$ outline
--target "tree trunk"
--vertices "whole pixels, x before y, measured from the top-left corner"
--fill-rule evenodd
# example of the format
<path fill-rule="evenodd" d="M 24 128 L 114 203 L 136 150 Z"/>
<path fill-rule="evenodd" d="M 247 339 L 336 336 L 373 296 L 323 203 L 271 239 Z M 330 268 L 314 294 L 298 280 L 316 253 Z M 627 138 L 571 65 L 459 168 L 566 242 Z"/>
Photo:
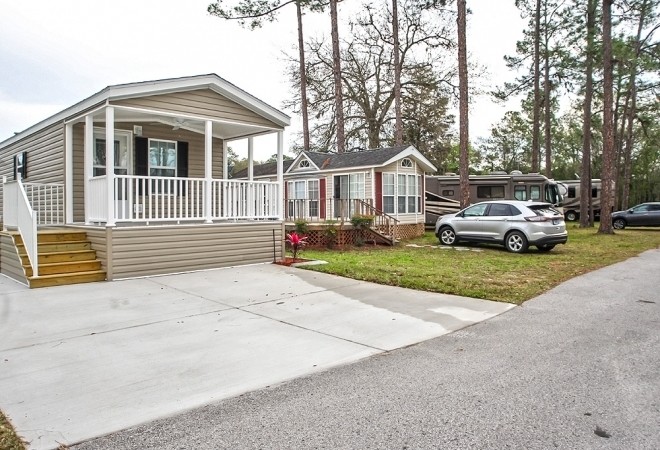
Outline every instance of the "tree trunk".
<path fill-rule="evenodd" d="M 613 112 L 613 99 L 612 38 L 611 5 L 613 0 L 603 0 L 602 38 L 603 44 L 603 157 L 601 207 L 599 233 L 614 234 L 611 221 L 614 196 L 613 184 L 615 180 L 614 160 L 615 158 Z"/>
<path fill-rule="evenodd" d="M 534 78 L 533 82 L 534 86 L 533 124 L 531 172 L 539 172 L 540 142 L 540 55 L 540 20 L 541 0 L 536 0 L 535 26 L 534 41 Z"/>
<path fill-rule="evenodd" d="M 296 2 L 298 27 L 298 45 L 299 49 L 300 73 L 301 108 L 303 132 L 303 150 L 307 152 L 310 150 L 309 122 L 308 115 L 307 81 L 306 71 L 303 32 L 302 11 L 300 0 Z"/>
<path fill-rule="evenodd" d="M 460 151 L 459 164 L 461 199 L 461 208 L 466 207 L 469 203 L 469 162 L 468 103 L 468 82 L 467 59 L 466 30 L 466 0 L 458 0 L 457 4 L 458 10 L 458 54 L 459 88 L 459 123 L 460 121 L 459 141 Z"/>
<path fill-rule="evenodd" d="M 636 107 L 637 87 L 636 80 L 638 59 L 640 55 L 642 43 L 641 36 L 646 16 L 647 9 L 649 5 L 648 0 L 645 0 L 641 6 L 637 33 L 635 43 L 635 49 L 631 66 L 629 86 L 629 93 L 631 100 L 627 116 L 627 126 L 625 142 L 624 159 L 624 171 L 622 191 L 622 201 L 621 206 L 623 210 L 628 209 L 629 203 L 632 166 L 632 149 L 634 141 L 633 130 L 634 119 L 636 114 Z"/>
<path fill-rule="evenodd" d="M 544 11 L 544 112 L 544 119 L 545 125 L 544 129 L 545 145 L 545 176 L 552 179 L 551 140 L 552 142 L 551 131 L 551 102 L 550 95 L 551 91 L 550 86 L 550 73 L 549 50 L 549 43 L 547 17 L 547 5 Z"/>
<path fill-rule="evenodd" d="M 593 227 L 594 223 L 593 217 L 594 217 L 591 199 L 591 139 L 592 113 L 591 109 L 592 105 L 593 89 L 593 54 L 595 27 L 595 20 L 596 0 L 589 0 L 587 7 L 587 28 L 585 92 L 583 110 L 583 146 L 580 185 L 580 228 Z"/>
<path fill-rule="evenodd" d="M 397 146 L 403 145 L 403 130 L 401 106 L 401 72 L 400 59 L 399 36 L 398 7 L 398 0 L 392 0 L 392 20 L 393 34 L 394 56 L 394 91 L 395 113 L 395 142 Z"/>
<path fill-rule="evenodd" d="M 333 70 L 335 90 L 335 103 L 336 129 L 337 153 L 344 153 L 345 149 L 345 139 L 344 124 L 343 103 L 341 73 L 341 64 L 338 31 L 337 4 L 338 0 L 330 0 L 331 24 L 331 34 L 333 53 Z"/>

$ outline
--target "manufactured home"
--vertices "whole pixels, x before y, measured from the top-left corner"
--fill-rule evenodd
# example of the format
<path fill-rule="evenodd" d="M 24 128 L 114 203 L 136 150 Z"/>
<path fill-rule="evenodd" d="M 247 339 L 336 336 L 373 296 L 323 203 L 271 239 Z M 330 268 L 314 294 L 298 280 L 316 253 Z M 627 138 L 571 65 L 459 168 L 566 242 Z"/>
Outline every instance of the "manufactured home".
<path fill-rule="evenodd" d="M 0 198 L 4 231 L 0 235 L 0 272 L 32 286 L 144 276 L 271 261 L 274 254 L 283 255 L 284 212 L 283 207 L 283 130 L 291 123 L 288 116 L 215 74 L 204 75 L 110 86 L 0 143 L 0 175 L 3 181 Z M 233 140 L 246 139 L 251 146 L 254 136 L 276 134 L 277 160 L 273 179 L 265 181 L 228 179 L 227 147 Z"/>
<path fill-rule="evenodd" d="M 303 221 L 312 223 L 335 222 L 348 222 L 355 214 L 373 217 L 373 227 L 375 231 L 395 239 L 419 236 L 424 233 L 424 203 L 423 198 L 425 174 L 436 172 L 436 167 L 413 146 L 400 146 L 342 153 L 301 152 L 294 160 L 285 161 L 284 179 L 285 191 L 285 218 L 288 222 Z M 275 164 L 269 163 L 253 167 L 252 176 L 256 179 L 272 180 L 276 175 Z M 237 178 L 250 178 L 249 169 L 245 169 L 233 175 Z"/>
<path fill-rule="evenodd" d="M 470 203 L 500 199 L 543 201 L 559 206 L 562 199 L 557 182 L 537 173 L 525 174 L 518 171 L 514 171 L 509 174 L 505 172 L 485 175 L 469 175 Z M 457 213 L 460 209 L 460 177 L 454 173 L 440 176 L 426 176 L 426 183 L 425 200 L 426 206 L 426 225 L 434 225 L 438 218 L 446 214 Z"/>

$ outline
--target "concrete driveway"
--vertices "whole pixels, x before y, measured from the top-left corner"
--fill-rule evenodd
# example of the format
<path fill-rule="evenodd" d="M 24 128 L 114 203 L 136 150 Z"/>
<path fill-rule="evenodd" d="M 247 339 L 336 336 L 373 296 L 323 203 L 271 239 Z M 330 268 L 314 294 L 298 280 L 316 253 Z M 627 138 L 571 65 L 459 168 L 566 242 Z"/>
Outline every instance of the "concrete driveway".
<path fill-rule="evenodd" d="M 248 392 L 449 333 L 502 313 L 513 305 L 384 286 L 269 264 L 158 277 L 31 290 L 0 275 L 0 409 L 7 414 L 21 436 L 30 442 L 30 449 L 55 448 L 60 443 L 71 444 Z"/>

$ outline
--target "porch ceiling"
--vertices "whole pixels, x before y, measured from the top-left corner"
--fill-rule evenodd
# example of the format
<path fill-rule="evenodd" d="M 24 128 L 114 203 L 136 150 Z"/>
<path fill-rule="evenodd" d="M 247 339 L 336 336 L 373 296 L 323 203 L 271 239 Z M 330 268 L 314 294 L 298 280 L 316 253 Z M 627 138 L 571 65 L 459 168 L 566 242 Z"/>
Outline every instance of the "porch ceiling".
<path fill-rule="evenodd" d="M 212 131 L 213 137 L 225 140 L 237 139 L 269 133 L 276 131 L 277 129 L 273 127 L 269 127 L 247 123 L 238 123 L 231 121 L 224 121 L 216 119 L 169 113 L 167 112 L 138 112 L 115 107 L 115 122 L 133 123 L 137 125 L 144 124 L 160 124 L 173 127 L 171 129 L 183 129 L 201 134 L 205 134 L 205 120 L 211 120 L 213 124 Z M 102 110 L 94 115 L 94 122 L 100 124 L 105 124 L 105 114 Z"/>

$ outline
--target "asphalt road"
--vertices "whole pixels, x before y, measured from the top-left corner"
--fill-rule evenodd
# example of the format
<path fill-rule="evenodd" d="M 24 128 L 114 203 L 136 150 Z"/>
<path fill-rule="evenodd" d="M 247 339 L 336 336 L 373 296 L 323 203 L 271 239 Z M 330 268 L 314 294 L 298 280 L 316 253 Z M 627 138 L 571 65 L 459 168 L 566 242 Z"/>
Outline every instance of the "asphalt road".
<path fill-rule="evenodd" d="M 651 251 L 629 260 L 574 279 L 500 316 L 448 335 L 214 404 L 75 446 L 75 450 L 100 449 L 421 449 L 659 449 L 660 441 L 660 250 Z"/>

